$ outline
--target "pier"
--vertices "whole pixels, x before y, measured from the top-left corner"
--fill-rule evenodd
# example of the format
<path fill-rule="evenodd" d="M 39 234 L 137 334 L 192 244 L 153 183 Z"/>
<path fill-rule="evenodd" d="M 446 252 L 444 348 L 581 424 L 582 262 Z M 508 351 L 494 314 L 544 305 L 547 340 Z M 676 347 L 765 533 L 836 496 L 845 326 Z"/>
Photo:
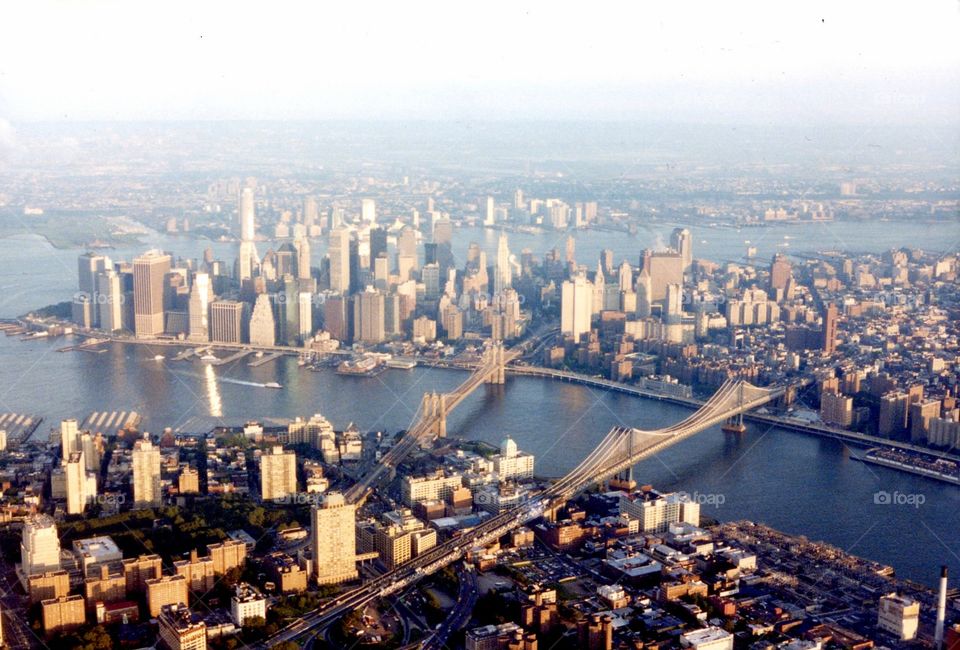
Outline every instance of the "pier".
<path fill-rule="evenodd" d="M 6 431 L 6 440 L 7 446 L 16 445 L 28 439 L 35 431 L 42 421 L 42 417 L 31 415 L 6 412 L 0 414 L 0 430 Z"/>
<path fill-rule="evenodd" d="M 138 428 L 143 418 L 135 411 L 115 411 L 103 412 L 95 411 L 88 415 L 82 422 L 80 429 L 99 432 L 108 437 L 116 437 L 121 431 Z"/>
<path fill-rule="evenodd" d="M 268 354 L 267 354 L 262 357 L 248 363 L 248 366 L 253 367 L 259 367 L 259 366 L 274 360 L 284 355 L 282 352 L 273 352 Z"/>
<path fill-rule="evenodd" d="M 252 350 L 240 350 L 226 357 L 211 363 L 217 366 L 228 364 L 238 360 L 252 353 Z"/>

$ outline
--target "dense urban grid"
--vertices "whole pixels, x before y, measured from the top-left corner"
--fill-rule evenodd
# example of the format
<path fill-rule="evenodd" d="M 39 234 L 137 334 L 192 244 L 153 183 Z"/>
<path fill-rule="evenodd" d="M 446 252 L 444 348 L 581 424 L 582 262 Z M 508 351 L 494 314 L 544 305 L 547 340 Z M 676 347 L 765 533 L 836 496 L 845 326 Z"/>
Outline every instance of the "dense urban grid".
<path fill-rule="evenodd" d="M 91 238 L 82 228 L 59 235 L 90 249 L 78 258 L 78 285 L 71 301 L 38 309 L 1 325 L 7 334 L 32 338 L 65 337 L 64 351 L 82 353 L 117 344 L 144 347 L 165 366 L 260 364 L 295 355 L 301 371 L 367 377 L 424 364 L 468 376 L 455 394 L 427 393 L 408 431 L 339 430 L 320 412 L 282 421 L 269 412 L 242 426 L 199 431 L 143 431 L 139 414 L 100 412 L 61 421 L 45 440 L 34 417 L 2 415 L 3 639 L 12 647 L 164 647 L 179 649 L 262 647 L 401 647 L 533 650 L 538 648 L 773 649 L 959 647 L 960 601 L 944 570 L 938 589 L 897 578 L 893 568 L 755 522 L 717 522 L 700 510 L 711 496 L 664 491 L 637 482 L 630 470 L 551 480 L 535 473 L 535 458 L 507 434 L 498 449 L 447 432 L 447 413 L 483 383 L 508 384 L 511 374 L 554 378 L 671 401 L 710 415 L 711 399 L 740 389 L 740 406 L 723 425 L 725 435 L 739 436 L 752 421 L 856 444 L 866 462 L 929 478 L 949 489 L 960 487 L 960 258 L 955 251 L 898 248 L 872 255 L 826 246 L 818 252 L 759 257 L 751 244 L 721 260 L 698 255 L 698 233 L 710 229 L 761 233 L 767 224 L 869 222 L 878 213 L 900 225 L 921 215 L 956 228 L 957 202 L 948 189 L 923 180 L 851 179 L 798 192 L 792 181 L 760 182 L 732 173 L 714 186 L 716 202 L 675 184 L 658 201 L 629 198 L 659 191 L 652 179 L 627 188 L 542 174 L 525 187 L 504 179 L 478 185 L 377 170 L 362 176 L 333 175 L 324 186 L 286 177 L 220 178 L 204 186 L 155 186 L 143 197 L 91 187 L 64 202 L 13 181 L 2 202 L 42 231 L 50 213 L 79 224 L 90 209 L 107 228 Z M 634 236 L 650 217 L 672 225 L 671 236 L 623 260 L 608 249 L 592 260 L 578 254 L 575 233 L 598 231 Z M 199 259 L 160 249 L 118 260 L 109 247 L 153 229 L 212 242 Z M 511 239 L 532 233 L 556 235 L 556 244 L 541 254 L 511 246 Z M 464 231 L 495 233 L 495 251 L 478 242 L 455 246 Z M 777 398 L 743 399 L 744 386 L 768 388 Z M 163 207 L 130 219 L 141 203 Z M 879 501 L 919 496 L 877 493 Z"/>

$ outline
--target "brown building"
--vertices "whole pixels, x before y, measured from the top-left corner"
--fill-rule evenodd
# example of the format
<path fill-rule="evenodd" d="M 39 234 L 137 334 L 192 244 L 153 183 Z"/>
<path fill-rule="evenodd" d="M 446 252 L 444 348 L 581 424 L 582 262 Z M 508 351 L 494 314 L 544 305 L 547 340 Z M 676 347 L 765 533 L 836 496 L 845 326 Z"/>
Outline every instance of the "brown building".
<path fill-rule="evenodd" d="M 221 575 L 235 568 L 242 568 L 246 559 L 247 550 L 244 542 L 233 540 L 226 540 L 224 542 L 213 544 L 207 546 L 208 552 L 214 564 L 214 571 L 216 575 Z"/>
<path fill-rule="evenodd" d="M 126 589 L 129 594 L 142 593 L 146 592 L 146 584 L 147 580 L 160 578 L 162 573 L 162 562 L 160 556 L 155 554 L 150 554 L 132 558 L 122 559 L 122 565 L 126 583 Z"/>
<path fill-rule="evenodd" d="M 300 593 L 306 591 L 308 582 L 308 574 L 293 558 L 280 551 L 269 554 L 265 559 L 265 564 L 269 580 L 275 583 L 278 593 Z"/>
<path fill-rule="evenodd" d="M 178 492 L 181 494 L 196 494 L 200 492 L 199 481 L 199 475 L 197 470 L 189 466 L 184 466 L 179 475 L 178 480 Z"/>
<path fill-rule="evenodd" d="M 611 650 L 613 637 L 613 619 L 608 615 L 593 614 L 587 618 L 581 620 L 577 622 L 578 648 L 585 650 Z"/>
<path fill-rule="evenodd" d="M 63 570 L 32 575 L 28 579 L 28 588 L 30 603 L 34 604 L 45 600 L 62 598 L 68 595 L 70 587 L 69 574 Z"/>
<path fill-rule="evenodd" d="M 174 561 L 175 574 L 185 576 L 190 591 L 200 594 L 204 594 L 212 589 L 216 582 L 213 559 L 209 557 L 198 558 L 197 550 L 191 551 L 190 559 Z"/>
<path fill-rule="evenodd" d="M 69 632 L 84 625 L 86 621 L 84 598 L 78 594 L 59 598 L 45 600 L 41 602 L 43 628 L 46 636 L 50 637 Z"/>
<path fill-rule="evenodd" d="M 825 355 L 832 355 L 836 348 L 837 334 L 837 325 L 838 311 L 836 305 L 832 303 L 825 308 L 823 319 L 822 337 L 821 347 Z"/>
<path fill-rule="evenodd" d="M 147 580 L 147 600 L 148 610 L 151 617 L 157 617 L 165 605 L 175 605 L 188 602 L 188 583 L 184 576 L 179 575 L 175 576 L 163 576 L 157 579 Z"/>
<path fill-rule="evenodd" d="M 162 645 L 171 650 L 206 650 L 206 624 L 185 605 L 180 603 L 164 606 L 158 618 L 159 636 Z"/>
<path fill-rule="evenodd" d="M 106 603 L 121 601 L 126 598 L 126 580 L 122 566 L 119 562 L 109 564 L 105 563 L 91 566 L 88 570 L 84 585 L 84 591 L 87 607 L 92 610 L 98 601 Z"/>

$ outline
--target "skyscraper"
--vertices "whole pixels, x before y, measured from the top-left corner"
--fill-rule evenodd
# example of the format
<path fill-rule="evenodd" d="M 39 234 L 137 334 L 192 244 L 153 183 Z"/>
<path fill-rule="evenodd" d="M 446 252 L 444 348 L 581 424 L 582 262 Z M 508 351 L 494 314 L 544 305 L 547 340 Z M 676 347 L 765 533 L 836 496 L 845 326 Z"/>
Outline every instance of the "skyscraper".
<path fill-rule="evenodd" d="M 358 294 L 354 303 L 354 319 L 356 331 L 356 340 L 367 343 L 379 343 L 385 340 L 385 325 L 384 314 L 385 306 L 383 293 L 372 289 Z"/>
<path fill-rule="evenodd" d="M 61 457 L 64 459 L 68 458 L 73 453 L 81 450 L 79 432 L 77 420 L 73 418 L 69 418 L 61 421 L 60 426 L 61 450 Z"/>
<path fill-rule="evenodd" d="M 490 226 L 494 225 L 496 216 L 495 203 L 493 197 L 488 196 L 485 200 L 484 225 Z"/>
<path fill-rule="evenodd" d="M 87 472 L 84 455 L 82 451 L 71 453 L 69 457 L 63 459 L 61 469 L 63 473 L 66 486 L 67 514 L 82 514 L 88 502 L 96 497 L 96 478 L 94 474 Z"/>
<path fill-rule="evenodd" d="M 507 289 L 511 288 L 512 282 L 512 273 L 507 235 L 501 232 L 498 241 L 496 264 L 494 282 L 494 295 L 495 299 L 499 300 Z"/>
<path fill-rule="evenodd" d="M 119 276 L 111 267 L 96 275 L 97 297 L 95 306 L 97 311 L 97 323 L 100 328 L 109 332 L 117 331 L 123 328 L 123 296 Z"/>
<path fill-rule="evenodd" d="M 361 199 L 361 222 L 373 224 L 376 220 L 376 205 L 374 199 Z"/>
<path fill-rule="evenodd" d="M 343 494 L 332 492 L 326 494 L 321 504 L 313 507 L 311 513 L 311 543 L 316 582 L 321 585 L 341 583 L 358 578 L 356 566 L 356 529 L 355 505 L 346 503 Z"/>
<path fill-rule="evenodd" d="M 311 278 L 311 252 L 309 240 L 305 237 L 297 239 L 294 243 L 297 255 L 296 254 L 297 269 L 296 267 L 297 278 L 306 280 Z"/>
<path fill-rule="evenodd" d="M 210 340 L 215 342 L 234 343 L 241 343 L 243 339 L 243 321 L 244 303 L 237 301 L 228 301 L 222 300 L 211 303 L 210 312 Z"/>
<path fill-rule="evenodd" d="M 563 282 L 561 296 L 561 334 L 571 336 L 578 341 L 581 335 L 590 331 L 592 309 L 593 303 L 593 286 L 583 275 L 579 275 L 570 280 Z"/>
<path fill-rule="evenodd" d="M 27 517 L 24 522 L 22 532 L 21 552 L 22 570 L 24 575 L 29 576 L 50 571 L 56 571 L 60 569 L 60 544 L 56 526 L 52 516 L 40 514 Z"/>
<path fill-rule="evenodd" d="M 822 348 L 825 355 L 832 355 L 836 348 L 838 311 L 835 304 L 831 303 L 825 309 L 823 317 L 823 333 Z"/>
<path fill-rule="evenodd" d="M 137 337 L 153 337 L 163 333 L 164 329 L 165 289 L 165 278 L 171 267 L 171 260 L 170 256 L 154 250 L 134 259 L 133 268 L 134 332 Z"/>
<path fill-rule="evenodd" d="M 337 227 L 330 231 L 328 253 L 330 261 L 330 290 L 347 296 L 350 289 L 350 244 L 351 234 L 347 228 Z"/>
<path fill-rule="evenodd" d="M 188 304 L 189 326 L 188 340 L 205 342 L 210 340 L 209 315 L 212 292 L 209 275 L 205 273 L 197 273 L 194 277 L 193 284 L 190 291 Z"/>
<path fill-rule="evenodd" d="M 239 213 L 241 240 L 237 263 L 237 277 L 240 283 L 252 277 L 254 268 L 259 264 L 259 260 L 254 242 L 255 238 L 255 220 L 254 189 L 246 186 L 241 192 L 239 202 Z"/>
<path fill-rule="evenodd" d="M 299 330 L 298 334 L 301 341 L 308 339 L 313 333 L 313 306 L 312 293 L 305 291 L 301 291 L 298 295 L 298 319 Z"/>
<path fill-rule="evenodd" d="M 268 294 L 262 293 L 257 296 L 251 316 L 249 327 L 249 340 L 252 345 L 273 347 L 276 343 L 276 326 L 272 307 Z"/>
<path fill-rule="evenodd" d="M 136 440 L 132 453 L 132 466 L 133 470 L 132 483 L 134 504 L 134 508 L 144 508 L 159 505 L 162 499 L 161 490 L 161 456 L 160 449 L 152 444 L 147 438 Z"/>
<path fill-rule="evenodd" d="M 261 488 L 261 498 L 266 501 L 287 497 L 297 492 L 296 468 L 296 454 L 292 451 L 284 451 L 283 446 L 273 446 L 269 452 L 264 452 L 260 458 Z"/>
<path fill-rule="evenodd" d="M 85 327 L 101 327 L 100 319 L 98 295 L 97 276 L 111 267 L 109 257 L 89 252 L 80 256 L 78 260 L 78 295 L 74 301 L 91 306 L 88 312 L 85 307 L 75 311 L 74 321 L 78 324 Z"/>
<path fill-rule="evenodd" d="M 674 250 L 679 253 L 682 260 L 682 273 L 685 275 L 689 274 L 693 259 L 692 246 L 692 236 L 689 230 L 685 228 L 675 228 L 671 234 L 671 245 Z"/>

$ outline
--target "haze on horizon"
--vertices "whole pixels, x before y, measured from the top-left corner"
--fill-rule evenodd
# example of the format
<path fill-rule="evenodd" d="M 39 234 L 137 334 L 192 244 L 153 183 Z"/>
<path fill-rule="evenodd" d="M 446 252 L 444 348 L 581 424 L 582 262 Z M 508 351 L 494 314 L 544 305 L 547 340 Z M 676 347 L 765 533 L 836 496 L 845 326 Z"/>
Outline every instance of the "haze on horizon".
<path fill-rule="evenodd" d="M 0 33 L 0 124 L 36 121 L 372 119 L 389 120 L 622 120 L 774 124 L 827 123 L 954 125 L 960 115 L 960 4 L 945 0 L 910 5 L 886 2 L 606 4 L 591 6 L 541 2 L 522 5 L 497 1 L 474 6 L 444 2 L 396 3 L 135 3 L 94 0 L 89 2 L 31 2 L 5 7 Z"/>

